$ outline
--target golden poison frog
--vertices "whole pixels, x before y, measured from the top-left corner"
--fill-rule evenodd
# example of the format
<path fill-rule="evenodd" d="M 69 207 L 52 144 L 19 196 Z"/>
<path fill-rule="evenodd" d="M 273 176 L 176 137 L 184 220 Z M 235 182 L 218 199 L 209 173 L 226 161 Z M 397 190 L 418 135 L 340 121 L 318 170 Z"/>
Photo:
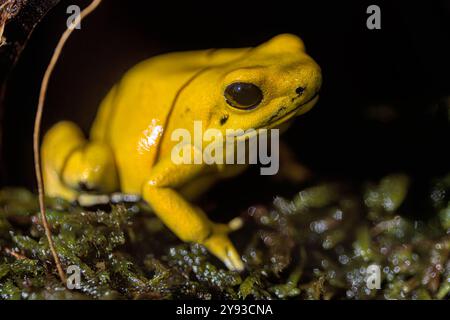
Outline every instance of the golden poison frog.
<path fill-rule="evenodd" d="M 240 256 L 228 236 L 231 226 L 212 222 L 201 209 L 190 202 L 220 179 L 240 174 L 247 166 L 238 164 L 174 163 L 171 156 L 172 150 L 177 143 L 171 139 L 171 133 L 180 128 L 193 132 L 193 121 L 201 121 L 204 130 L 214 128 L 224 132 L 228 129 L 278 128 L 292 118 L 310 110 L 317 101 L 322 79 L 320 68 L 306 52 L 302 40 L 292 34 L 281 34 L 256 47 L 235 49 L 215 49 L 164 54 L 141 62 L 128 71 L 123 77 L 109 92 L 101 103 L 88 140 L 76 124 L 66 121 L 59 122 L 46 133 L 41 150 L 45 190 L 48 196 L 60 197 L 73 201 L 83 194 L 111 193 L 115 191 L 139 195 L 151 206 L 158 217 L 183 241 L 200 243 L 233 270 L 242 270 L 244 266 Z M 194 155 L 202 152 L 196 144 L 186 146 Z"/>

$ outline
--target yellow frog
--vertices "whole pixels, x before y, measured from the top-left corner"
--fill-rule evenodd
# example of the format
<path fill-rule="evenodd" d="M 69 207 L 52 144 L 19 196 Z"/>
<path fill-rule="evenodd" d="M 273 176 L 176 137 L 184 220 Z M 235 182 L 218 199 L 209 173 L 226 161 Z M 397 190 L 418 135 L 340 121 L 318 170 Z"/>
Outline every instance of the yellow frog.
<path fill-rule="evenodd" d="M 182 240 L 202 244 L 231 270 L 242 270 L 244 266 L 238 253 L 228 237 L 230 226 L 211 222 L 201 209 L 191 204 L 189 200 L 208 188 L 219 179 L 236 175 L 244 170 L 246 165 L 175 164 L 171 157 L 171 152 L 176 142 L 171 139 L 171 133 L 179 127 L 193 132 L 193 121 L 202 121 L 203 129 L 214 128 L 224 132 L 228 129 L 277 128 L 295 116 L 307 112 L 316 103 L 321 83 L 320 67 L 305 52 L 303 43 L 296 35 L 282 34 L 257 47 L 236 49 L 216 49 L 165 54 L 143 61 L 127 72 L 102 101 L 88 140 L 74 123 L 65 121 L 58 123 L 45 134 L 41 151 L 46 195 L 73 200 L 86 193 L 109 193 L 119 190 L 125 193 L 140 195 L 147 201 L 161 220 Z M 202 151 L 195 144 L 188 146 L 194 155 Z"/>

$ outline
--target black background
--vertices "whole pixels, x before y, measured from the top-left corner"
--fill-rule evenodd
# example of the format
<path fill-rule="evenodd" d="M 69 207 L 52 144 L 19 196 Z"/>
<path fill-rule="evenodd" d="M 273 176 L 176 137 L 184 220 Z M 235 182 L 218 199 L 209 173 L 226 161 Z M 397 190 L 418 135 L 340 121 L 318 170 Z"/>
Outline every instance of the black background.
<path fill-rule="evenodd" d="M 75 120 L 87 131 L 100 101 L 109 89 L 129 67 L 146 58 L 165 52 L 216 47 L 236 47 L 257 45 L 278 33 L 289 32 L 301 36 L 309 53 L 322 67 L 324 81 L 319 103 L 312 111 L 300 118 L 284 137 L 300 161 L 316 174 L 316 178 L 333 177 L 354 180 L 376 178 L 387 173 L 401 171 L 412 175 L 419 181 L 448 172 L 448 116 L 444 113 L 449 93 L 449 23 L 450 1 L 425 1 L 416 3 L 408 1 L 211 1 L 207 2 L 129 1 L 107 0 L 83 22 L 80 30 L 75 32 L 67 43 L 51 81 L 44 113 L 44 130 L 62 118 Z M 42 22 L 36 30 L 10 78 L 7 89 L 3 129 L 2 184 L 35 187 L 32 151 L 32 129 L 40 81 L 53 49 L 66 24 L 68 4 L 79 3 L 83 8 L 89 1 L 62 1 Z M 273 188 L 266 188 L 268 178 L 259 176 L 257 170 L 252 170 L 236 183 L 231 182 L 217 192 L 231 192 L 251 203 L 253 194 L 262 195 L 255 190 L 263 188 L 268 195 L 298 190 L 299 186 L 272 184 Z M 366 26 L 366 7 L 375 3 L 381 7 L 382 30 L 368 30 Z M 382 120 L 375 114 L 389 107 L 390 118 Z"/>

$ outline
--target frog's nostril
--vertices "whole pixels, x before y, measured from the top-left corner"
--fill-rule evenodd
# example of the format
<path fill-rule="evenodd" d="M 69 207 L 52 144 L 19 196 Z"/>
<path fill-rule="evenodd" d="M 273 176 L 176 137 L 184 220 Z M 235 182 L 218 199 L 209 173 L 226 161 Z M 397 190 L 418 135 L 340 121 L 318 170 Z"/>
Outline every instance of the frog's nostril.
<path fill-rule="evenodd" d="M 305 88 L 303 87 L 297 87 L 295 91 L 298 95 L 301 95 L 305 90 Z"/>

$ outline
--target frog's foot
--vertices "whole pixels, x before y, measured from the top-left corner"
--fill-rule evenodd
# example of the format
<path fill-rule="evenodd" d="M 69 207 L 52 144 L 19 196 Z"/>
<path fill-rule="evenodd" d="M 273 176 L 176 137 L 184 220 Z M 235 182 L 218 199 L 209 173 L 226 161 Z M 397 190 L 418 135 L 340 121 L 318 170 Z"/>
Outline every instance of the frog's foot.
<path fill-rule="evenodd" d="M 230 229 L 227 225 L 219 224 L 214 224 L 211 235 L 205 239 L 202 243 L 209 251 L 222 261 L 226 265 L 228 269 L 236 271 L 240 271 L 244 270 L 244 265 L 237 251 L 232 243 L 228 237 L 228 233 Z"/>
<path fill-rule="evenodd" d="M 109 196 L 105 194 L 95 194 L 81 193 L 77 198 L 78 204 L 82 206 L 83 207 L 89 207 L 101 205 L 105 205 L 109 203 L 110 203 L 110 196 Z"/>

